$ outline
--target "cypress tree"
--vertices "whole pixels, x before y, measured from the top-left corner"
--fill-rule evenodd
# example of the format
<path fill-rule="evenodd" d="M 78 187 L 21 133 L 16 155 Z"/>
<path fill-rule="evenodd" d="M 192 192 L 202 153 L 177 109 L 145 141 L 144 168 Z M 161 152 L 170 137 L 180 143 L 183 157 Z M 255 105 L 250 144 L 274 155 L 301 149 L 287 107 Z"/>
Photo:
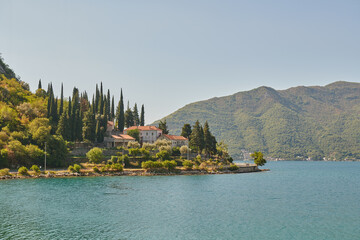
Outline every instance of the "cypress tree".
<path fill-rule="evenodd" d="M 125 126 L 128 128 L 132 126 L 134 126 L 134 122 L 133 113 L 129 106 L 129 102 L 128 101 L 127 109 L 124 115 L 125 122 Z"/>
<path fill-rule="evenodd" d="M 61 92 L 60 103 L 59 116 L 61 116 L 63 112 L 63 82 L 61 85 Z"/>
<path fill-rule="evenodd" d="M 199 154 L 200 154 L 203 148 L 204 143 L 203 132 L 202 128 L 198 120 L 197 120 L 193 128 L 192 132 L 190 136 L 190 146 L 195 147 Z"/>
<path fill-rule="evenodd" d="M 116 112 L 117 127 L 120 132 L 123 132 L 125 123 L 124 107 L 123 100 L 123 93 L 121 88 L 121 90 L 120 101 L 119 101 Z"/>
<path fill-rule="evenodd" d="M 99 106 L 100 99 L 100 95 L 97 83 L 96 85 L 95 100 L 95 109 L 94 113 L 96 114 Z"/>
<path fill-rule="evenodd" d="M 107 98 L 106 105 L 106 114 L 108 119 L 111 119 L 111 100 L 110 91 L 108 88 L 107 95 L 106 100 Z"/>
<path fill-rule="evenodd" d="M 183 128 L 182 129 L 181 136 L 182 136 L 186 138 L 190 139 L 190 136 L 192 132 L 191 127 L 191 125 L 189 124 L 184 124 Z"/>
<path fill-rule="evenodd" d="M 104 111 L 104 101 L 103 86 L 101 81 L 100 90 L 99 104 L 98 113 L 100 113 L 102 115 L 104 114 L 103 109 Z"/>
<path fill-rule="evenodd" d="M 72 117 L 71 116 L 72 109 L 71 108 L 71 98 L 69 95 L 68 106 L 68 118 Z"/>
<path fill-rule="evenodd" d="M 210 155 L 212 148 L 213 136 L 211 134 L 207 120 L 204 125 L 203 131 L 204 141 L 204 145 L 205 153 Z"/>
<path fill-rule="evenodd" d="M 70 125 L 71 133 L 71 139 L 72 141 L 79 140 L 79 135 L 81 136 L 82 129 L 81 128 L 79 123 L 80 113 L 80 105 L 79 92 L 77 88 L 75 86 L 73 90 L 73 95 L 71 105 Z"/>
<path fill-rule="evenodd" d="M 164 121 L 160 120 L 159 126 L 158 124 L 159 129 L 161 129 L 163 134 L 168 134 L 169 132 L 166 121 L 166 118 Z"/>
<path fill-rule="evenodd" d="M 94 97 L 94 96 L 93 94 L 92 100 L 92 104 L 91 108 L 94 115 L 96 112 L 96 107 Z"/>
<path fill-rule="evenodd" d="M 42 89 L 41 79 L 39 79 L 38 85 L 38 89 Z"/>
<path fill-rule="evenodd" d="M 114 106 L 114 96 L 112 96 L 111 109 L 111 121 L 113 121 L 115 116 L 115 112 L 113 111 L 115 111 Z"/>
<path fill-rule="evenodd" d="M 61 135 L 65 140 L 68 140 L 68 117 L 66 112 L 64 111 L 59 120 L 56 132 L 57 135 Z"/>
<path fill-rule="evenodd" d="M 136 102 L 133 109 L 133 118 L 134 126 L 139 126 L 140 124 L 139 115 L 138 110 Z"/>
<path fill-rule="evenodd" d="M 90 109 L 86 112 L 84 114 L 82 132 L 82 136 L 83 140 L 87 140 L 93 142 L 94 142 L 96 137 L 95 133 L 96 129 L 95 117 L 93 112 L 90 107 Z"/>
<path fill-rule="evenodd" d="M 145 115 L 144 107 L 144 103 L 141 108 L 140 122 L 140 126 L 144 126 L 145 122 L 145 118 L 144 113 Z"/>

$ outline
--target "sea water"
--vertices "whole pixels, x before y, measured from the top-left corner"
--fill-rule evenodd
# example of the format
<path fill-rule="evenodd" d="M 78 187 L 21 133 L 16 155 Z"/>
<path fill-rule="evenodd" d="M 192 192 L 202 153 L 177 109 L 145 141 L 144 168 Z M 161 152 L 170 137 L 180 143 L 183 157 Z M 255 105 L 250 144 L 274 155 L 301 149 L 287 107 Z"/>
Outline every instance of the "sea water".
<path fill-rule="evenodd" d="M 220 175 L 128 177 L 79 177 L 69 178 L 4 180 L 0 181 L 0 239 L 287 239 L 360 239 L 360 162 L 270 162 L 265 166 L 272 170 L 268 172 Z"/>

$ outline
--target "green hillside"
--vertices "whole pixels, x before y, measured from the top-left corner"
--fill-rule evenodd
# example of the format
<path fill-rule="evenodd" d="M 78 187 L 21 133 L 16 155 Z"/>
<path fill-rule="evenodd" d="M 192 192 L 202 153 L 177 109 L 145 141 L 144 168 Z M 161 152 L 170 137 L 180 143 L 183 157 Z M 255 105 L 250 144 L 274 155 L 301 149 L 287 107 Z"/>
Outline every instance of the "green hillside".
<path fill-rule="evenodd" d="M 315 160 L 320 160 L 324 157 L 334 160 L 355 159 L 360 159 L 360 83 L 336 82 L 323 87 L 318 86 L 308 87 L 301 86 L 279 91 L 266 87 L 261 87 L 250 91 L 240 92 L 230 96 L 215 98 L 190 104 L 165 117 L 171 134 L 179 134 L 182 126 L 186 123 L 194 124 L 196 120 L 203 122 L 208 121 L 212 131 L 216 138 L 225 141 L 229 146 L 230 153 L 237 157 L 241 156 L 241 149 L 252 151 L 262 150 L 268 157 L 291 159 L 298 158 L 302 159 L 311 158 Z"/>

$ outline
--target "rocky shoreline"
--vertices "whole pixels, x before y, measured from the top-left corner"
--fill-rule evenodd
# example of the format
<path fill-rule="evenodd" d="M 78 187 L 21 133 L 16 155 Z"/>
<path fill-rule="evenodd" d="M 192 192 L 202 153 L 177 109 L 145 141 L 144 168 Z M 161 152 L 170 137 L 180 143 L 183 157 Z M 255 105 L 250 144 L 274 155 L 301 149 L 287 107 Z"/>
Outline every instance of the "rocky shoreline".
<path fill-rule="evenodd" d="M 225 174 L 234 174 L 245 173 L 258 172 L 269 171 L 269 169 L 260 169 L 256 166 L 248 166 L 244 167 L 239 167 L 239 169 L 233 171 L 229 170 L 217 171 L 195 170 L 188 170 L 178 169 L 172 172 L 166 171 L 149 171 L 142 169 L 124 169 L 124 171 L 118 172 L 110 172 L 96 173 L 92 171 L 82 171 L 79 173 L 71 173 L 67 171 L 50 171 L 45 174 L 43 173 L 35 175 L 30 174 L 25 176 L 17 173 L 12 173 L 11 177 L 10 175 L 4 176 L 0 176 L 0 180 L 11 179 L 18 179 L 41 178 L 53 178 L 76 177 L 90 177 L 113 176 L 162 176 L 185 175 L 202 175 Z"/>

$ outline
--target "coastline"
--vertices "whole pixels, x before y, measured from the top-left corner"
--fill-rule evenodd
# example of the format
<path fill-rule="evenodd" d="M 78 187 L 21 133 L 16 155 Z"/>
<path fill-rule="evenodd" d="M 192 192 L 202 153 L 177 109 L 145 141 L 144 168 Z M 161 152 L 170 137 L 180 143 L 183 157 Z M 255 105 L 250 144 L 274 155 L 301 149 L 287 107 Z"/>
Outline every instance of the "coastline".
<path fill-rule="evenodd" d="M 78 177 L 92 177 L 115 176 L 165 176 L 188 175 L 204 175 L 227 174 L 233 174 L 248 173 L 269 171 L 271 170 L 267 169 L 260 169 L 255 165 L 248 166 L 239 166 L 238 169 L 233 171 L 229 170 L 217 171 L 197 170 L 193 170 L 177 169 L 174 171 L 150 171 L 143 169 L 124 169 L 123 171 L 119 172 L 112 171 L 100 173 L 96 173 L 92 171 L 87 170 L 83 170 L 79 173 L 71 173 L 65 170 L 59 171 L 48 171 L 45 175 L 44 173 L 38 174 L 21 175 L 17 173 L 12 173 L 12 175 L 0 176 L 0 180 L 13 179 L 50 178 L 55 178 Z"/>

